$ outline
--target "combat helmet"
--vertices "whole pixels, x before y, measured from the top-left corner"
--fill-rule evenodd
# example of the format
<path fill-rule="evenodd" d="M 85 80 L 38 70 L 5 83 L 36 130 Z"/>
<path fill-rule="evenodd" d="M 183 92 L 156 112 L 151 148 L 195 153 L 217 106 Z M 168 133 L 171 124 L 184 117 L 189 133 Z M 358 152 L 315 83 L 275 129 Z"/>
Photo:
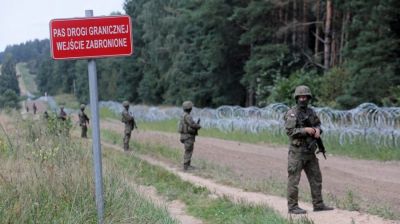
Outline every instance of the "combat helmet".
<path fill-rule="evenodd" d="M 311 98 L 313 97 L 311 91 L 309 87 L 304 85 L 299 85 L 301 86 L 297 86 L 294 93 L 294 99 L 297 99 L 298 96 L 309 96 Z"/>
<path fill-rule="evenodd" d="M 122 105 L 125 107 L 128 107 L 129 106 L 129 102 L 127 101 L 123 101 Z"/>
<path fill-rule="evenodd" d="M 183 110 L 192 109 L 193 105 L 194 104 L 190 101 L 185 101 L 185 103 L 184 101 L 182 105 L 183 109 Z"/>
<path fill-rule="evenodd" d="M 85 104 L 81 104 L 80 107 L 80 109 L 85 109 Z"/>

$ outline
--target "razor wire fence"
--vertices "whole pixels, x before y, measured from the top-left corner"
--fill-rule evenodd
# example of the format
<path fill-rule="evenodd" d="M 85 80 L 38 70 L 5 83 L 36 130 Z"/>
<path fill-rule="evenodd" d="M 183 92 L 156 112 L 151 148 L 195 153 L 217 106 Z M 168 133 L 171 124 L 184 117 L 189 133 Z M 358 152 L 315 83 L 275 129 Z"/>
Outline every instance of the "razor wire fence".
<path fill-rule="evenodd" d="M 325 107 L 320 108 L 316 107 L 313 108 L 321 120 L 325 137 L 337 139 L 340 144 L 351 143 L 360 139 L 368 144 L 379 146 L 383 146 L 400 149 L 400 107 L 379 107 L 371 103 L 364 103 L 353 109 L 349 110 L 338 110 Z M 239 131 L 249 133 L 256 133 L 269 132 L 275 135 L 285 135 L 283 115 L 290 109 L 287 105 L 279 103 L 274 103 L 262 108 L 254 107 L 226 106 L 222 106 L 215 109 L 211 108 L 193 108 L 192 115 L 195 119 L 200 118 L 201 122 L 203 128 L 214 128 L 224 132 Z M 151 122 L 175 119 L 179 119 L 183 113 L 182 109 L 178 107 L 134 105 L 129 109 L 138 121 L 147 121 Z M 122 104 L 114 101 L 103 101 L 99 103 L 99 107 L 105 107 L 117 114 L 121 113 L 123 109 Z M 54 102 L 50 104 L 54 107 Z"/>

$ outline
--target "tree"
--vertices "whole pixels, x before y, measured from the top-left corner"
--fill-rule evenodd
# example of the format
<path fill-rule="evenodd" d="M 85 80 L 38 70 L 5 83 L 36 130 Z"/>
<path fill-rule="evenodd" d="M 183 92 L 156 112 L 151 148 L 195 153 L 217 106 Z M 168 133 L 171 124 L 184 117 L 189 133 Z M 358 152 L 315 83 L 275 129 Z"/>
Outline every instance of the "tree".
<path fill-rule="evenodd" d="M 0 108 L 10 107 L 17 108 L 19 107 L 18 102 L 19 102 L 19 98 L 18 96 L 20 92 L 18 84 L 17 76 L 15 68 L 16 65 L 14 60 L 10 54 L 7 54 L 4 59 L 4 61 L 1 67 L 0 84 Z"/>
<path fill-rule="evenodd" d="M 14 108 L 19 109 L 20 107 L 19 101 L 19 97 L 13 90 L 9 89 L 6 90 L 0 94 L 0 108 Z"/>
<path fill-rule="evenodd" d="M 17 77 L 16 70 L 16 65 L 15 61 L 12 56 L 10 54 L 6 55 L 3 63 L 1 68 L 0 85 L 0 93 L 6 92 L 4 91 L 8 89 L 9 89 L 13 90 L 18 96 L 20 93 Z"/>
<path fill-rule="evenodd" d="M 346 56 L 348 59 L 345 65 L 351 74 L 351 79 L 346 85 L 346 93 L 337 99 L 345 107 L 352 107 L 364 102 L 372 102 L 382 106 L 382 98 L 389 96 L 391 94 L 389 86 L 395 86 L 400 84 L 400 77 L 395 73 L 399 71 L 399 43 L 400 45 L 399 33 L 395 33 L 393 27 L 395 23 L 399 23 L 400 7 L 396 0 L 383 0 L 381 1 L 376 0 L 372 1 L 353 1 L 350 6 L 354 13 L 350 27 L 349 36 L 349 41 L 346 50 Z"/>

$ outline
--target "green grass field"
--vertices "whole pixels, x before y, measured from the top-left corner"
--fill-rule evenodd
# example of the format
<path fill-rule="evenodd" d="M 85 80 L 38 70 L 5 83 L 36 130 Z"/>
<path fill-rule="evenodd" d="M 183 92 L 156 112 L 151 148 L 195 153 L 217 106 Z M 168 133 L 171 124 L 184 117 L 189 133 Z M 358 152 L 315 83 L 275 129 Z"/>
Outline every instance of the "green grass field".
<path fill-rule="evenodd" d="M 80 104 L 75 96 L 71 94 L 62 94 L 54 97 L 54 98 L 58 105 L 62 105 L 67 108 L 75 109 L 79 109 L 80 108 Z"/>
<path fill-rule="evenodd" d="M 22 121 L 19 117 L 19 122 L 15 122 L 15 128 L 19 131 L 12 134 L 0 133 L 0 199 L 1 203 L 0 210 L 0 223 L 97 223 L 97 213 L 94 198 L 94 192 L 91 149 L 87 143 L 62 137 L 57 130 L 50 133 L 46 123 L 30 120 Z M 158 207 L 141 195 L 126 183 L 122 173 L 112 164 L 105 165 L 103 178 L 105 207 L 104 223 L 164 223 L 173 224 L 178 223 L 170 217 L 165 208 Z M 7 138 L 11 138 L 12 146 L 8 143 Z"/>
<path fill-rule="evenodd" d="M 17 114 L 14 126 L 19 131 L 12 134 L 0 133 L 0 199 L 3 203 L 0 207 L 0 223 L 97 223 L 97 213 L 94 198 L 93 174 L 90 142 L 63 136 L 63 130 L 57 130 L 62 126 L 49 122 L 28 119 L 23 121 Z M 264 206 L 257 206 L 243 202 L 235 204 L 226 198 L 213 198 L 208 190 L 202 187 L 198 187 L 182 180 L 177 176 L 161 168 L 149 164 L 131 155 L 118 151 L 105 148 L 103 152 L 103 173 L 105 206 L 104 223 L 151 223 L 170 224 L 177 223 L 168 213 L 165 208 L 157 206 L 137 192 L 132 185 L 141 185 L 154 186 L 160 194 L 169 200 L 180 200 L 186 204 L 188 213 L 202 220 L 206 223 L 290 223 L 307 224 L 313 222 L 307 219 L 295 221 L 285 219 L 272 210 Z M 11 138 L 12 146 L 8 143 L 7 138 Z M 114 138 L 112 132 L 108 138 Z"/>

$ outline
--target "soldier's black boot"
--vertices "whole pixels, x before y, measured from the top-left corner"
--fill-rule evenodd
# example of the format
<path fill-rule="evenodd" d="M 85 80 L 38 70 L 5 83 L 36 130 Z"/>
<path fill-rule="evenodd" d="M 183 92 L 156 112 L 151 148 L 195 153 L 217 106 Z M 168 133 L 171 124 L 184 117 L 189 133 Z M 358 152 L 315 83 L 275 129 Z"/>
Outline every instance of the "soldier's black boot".
<path fill-rule="evenodd" d="M 124 143 L 124 151 L 128 151 L 129 149 L 129 144 Z"/>
<path fill-rule="evenodd" d="M 191 170 L 193 170 L 197 168 L 191 165 L 191 161 L 189 161 L 188 164 L 188 169 Z"/>
<path fill-rule="evenodd" d="M 297 207 L 291 208 L 289 209 L 289 213 L 292 214 L 306 214 L 307 212 L 306 210 L 299 208 L 301 207 L 295 206 Z"/>
<path fill-rule="evenodd" d="M 320 206 L 314 207 L 313 211 L 317 212 L 320 211 L 325 211 L 334 210 L 334 208 L 324 205 Z"/>
<path fill-rule="evenodd" d="M 185 171 L 187 171 L 189 167 L 189 164 L 191 163 L 187 162 L 185 164 L 184 162 L 183 169 Z"/>

